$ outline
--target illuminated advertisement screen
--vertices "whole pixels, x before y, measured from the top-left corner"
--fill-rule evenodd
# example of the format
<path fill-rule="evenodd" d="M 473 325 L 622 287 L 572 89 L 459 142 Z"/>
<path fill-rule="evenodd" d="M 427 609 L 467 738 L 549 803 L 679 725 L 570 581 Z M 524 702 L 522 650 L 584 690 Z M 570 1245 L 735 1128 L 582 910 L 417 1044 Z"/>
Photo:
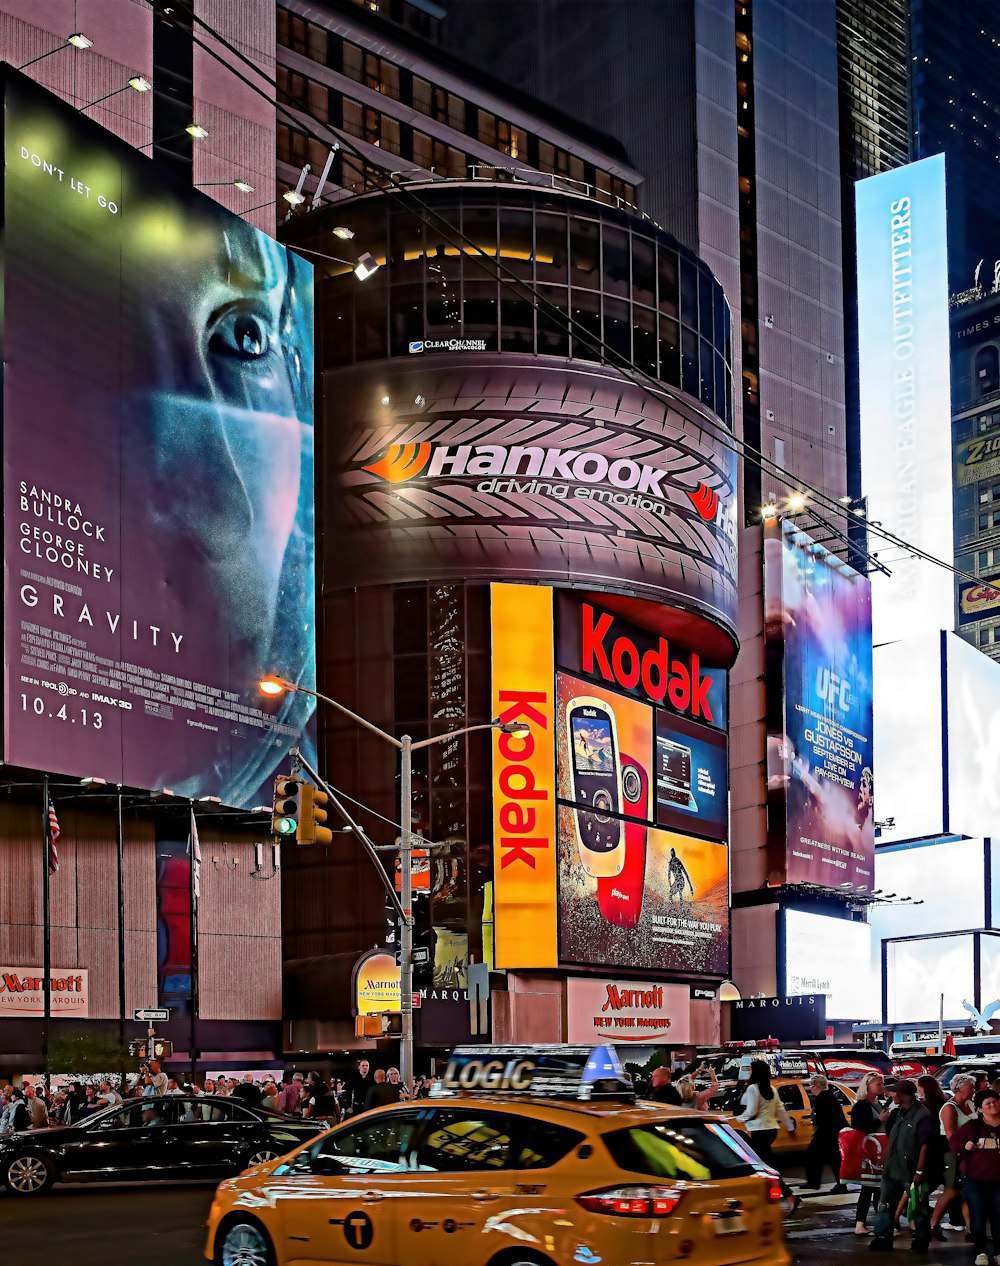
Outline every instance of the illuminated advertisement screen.
<path fill-rule="evenodd" d="M 872 967 L 870 951 L 870 931 L 866 924 L 788 908 L 783 912 L 785 957 L 785 995 L 825 995 L 827 1019 L 867 1021 L 877 1019 L 879 972 Z"/>
<path fill-rule="evenodd" d="M 768 838 L 771 875 L 786 883 L 811 882 L 829 886 L 873 887 L 874 820 L 873 809 L 871 593 L 868 581 L 786 521 L 770 521 L 764 530 L 767 711 Z"/>
<path fill-rule="evenodd" d="M 586 679 L 560 672 L 556 680 L 556 760 L 558 797 L 559 955 L 563 962 L 724 973 L 728 963 L 728 850 L 726 846 L 728 795 L 725 734 L 697 725 Z M 658 829 L 678 821 L 684 830 Z M 694 838 L 694 830 L 713 839 Z"/>
<path fill-rule="evenodd" d="M 944 155 L 938 155 L 857 182 L 856 187 L 861 454 L 868 517 L 936 557 L 949 561 L 953 556 L 953 517 L 951 481 L 942 475 L 952 467 L 949 316 Z M 953 625 L 953 579 L 945 569 L 906 554 L 893 558 L 891 577 L 872 573 L 874 634 L 877 645 Z"/>
<path fill-rule="evenodd" d="M 495 966 L 502 968 L 558 966 L 557 905 L 556 781 L 554 747 L 554 631 L 552 590 L 545 586 L 497 584 L 491 585 L 491 644 L 492 716 L 525 727 L 525 733 L 493 732 L 493 842 Z"/>
<path fill-rule="evenodd" d="M 315 680 L 314 618 L 312 269 L 302 260 L 204 196 L 177 184 L 155 164 L 27 81 L 8 72 L 5 82 L 3 393 L 5 600 L 5 761 L 26 766 L 249 806 L 267 798 L 266 786 L 290 746 L 308 747 L 312 700 L 296 692 L 265 703 L 255 683 L 267 671 L 312 688 Z"/>
<path fill-rule="evenodd" d="M 874 689 L 874 767 L 878 772 L 879 817 L 883 820 L 879 842 L 886 843 L 939 835 L 945 833 L 944 779 L 941 772 L 945 763 L 941 723 L 933 720 L 942 716 L 943 671 L 941 633 L 937 631 L 873 649 Z"/>
<path fill-rule="evenodd" d="M 655 767 L 657 824 L 675 830 L 694 830 L 720 841 L 726 840 L 728 835 L 728 774 L 726 736 L 658 710 L 656 722 Z"/>
<path fill-rule="evenodd" d="M 944 1018 L 953 1020 L 966 1018 L 963 1000 L 973 1001 L 975 997 L 975 937 L 971 934 L 920 937 L 912 940 L 889 941 L 886 945 L 886 967 L 887 1023 L 900 1023 L 936 1021 L 939 1017 L 942 994 L 944 998 Z"/>
<path fill-rule="evenodd" d="M 947 816 L 945 828 L 948 832 L 977 837 L 996 835 L 996 823 L 1000 814 L 1000 665 L 955 634 L 945 637 L 947 676 Z"/>
<path fill-rule="evenodd" d="M 702 645 L 712 644 L 727 664 L 736 656 L 736 475 L 734 455 L 687 401 L 664 386 L 662 403 L 614 376 L 541 362 L 498 363 L 458 352 L 444 352 L 339 374 L 331 424 L 330 479 L 338 488 L 328 507 L 339 542 L 332 582 L 339 587 L 432 580 L 466 581 L 473 578 L 555 584 L 573 582 L 699 612 Z"/>

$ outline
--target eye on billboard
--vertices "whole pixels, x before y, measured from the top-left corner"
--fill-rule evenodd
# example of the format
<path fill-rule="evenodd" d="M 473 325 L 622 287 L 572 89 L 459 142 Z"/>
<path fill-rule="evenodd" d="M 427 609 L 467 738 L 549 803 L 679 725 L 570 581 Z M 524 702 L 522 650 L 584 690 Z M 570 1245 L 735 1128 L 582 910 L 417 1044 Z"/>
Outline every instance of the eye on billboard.
<path fill-rule="evenodd" d="M 952 466 L 945 156 L 939 155 L 862 180 L 856 184 L 856 209 L 862 477 L 870 520 L 877 520 L 907 541 L 948 562 L 953 558 L 952 489 L 944 473 Z M 872 576 L 875 643 L 879 644 L 952 626 L 954 601 L 952 577 L 946 570 L 912 556 L 894 561 L 891 576 Z"/>
<path fill-rule="evenodd" d="M 300 685 L 314 686 L 312 269 L 301 259 L 202 195 L 180 185 L 153 163 L 21 76 L 5 75 L 4 250 L 3 254 L 5 649 L 4 759 L 10 763 L 145 788 L 168 787 L 187 797 L 216 796 L 229 805 L 253 805 L 291 745 L 308 745 L 312 700 L 292 692 L 267 705 L 256 692 L 258 678 L 271 670 Z"/>
<path fill-rule="evenodd" d="M 556 829 L 555 825 L 553 593 L 547 586 L 496 584 L 491 585 L 492 715 L 503 721 L 527 724 L 527 733 L 494 733 L 493 763 L 495 963 L 498 968 L 557 966 L 558 958 L 556 935 Z"/>
<path fill-rule="evenodd" d="M 786 520 L 765 524 L 764 554 L 769 874 L 774 882 L 810 882 L 832 887 L 873 887 L 874 825 L 872 746 L 872 679 L 871 592 L 869 582 Z"/>

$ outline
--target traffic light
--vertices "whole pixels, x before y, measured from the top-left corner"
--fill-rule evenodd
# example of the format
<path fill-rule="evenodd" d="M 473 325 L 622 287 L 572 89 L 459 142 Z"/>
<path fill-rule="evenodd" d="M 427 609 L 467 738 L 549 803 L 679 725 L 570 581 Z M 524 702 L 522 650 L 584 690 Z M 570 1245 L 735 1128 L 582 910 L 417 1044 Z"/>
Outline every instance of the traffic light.
<path fill-rule="evenodd" d="M 284 838 L 298 835 L 301 820 L 303 793 L 307 785 L 301 779 L 291 776 L 280 775 L 275 779 L 273 800 L 272 835 Z"/>
<path fill-rule="evenodd" d="M 327 812 L 325 807 L 328 802 L 328 796 L 311 784 L 303 783 L 301 790 L 301 809 L 296 837 L 299 843 L 306 844 L 318 843 L 329 844 L 333 839 L 333 833 L 331 829 L 323 825 L 327 819 Z"/>

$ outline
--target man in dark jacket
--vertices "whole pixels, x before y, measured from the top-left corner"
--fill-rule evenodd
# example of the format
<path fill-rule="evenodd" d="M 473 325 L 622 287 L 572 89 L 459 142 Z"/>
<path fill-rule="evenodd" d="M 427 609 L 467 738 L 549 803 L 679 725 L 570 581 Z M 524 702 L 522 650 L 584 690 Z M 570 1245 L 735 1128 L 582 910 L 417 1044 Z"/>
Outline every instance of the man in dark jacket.
<path fill-rule="evenodd" d="M 917 1087 L 911 1079 L 900 1079 L 891 1091 L 899 1107 L 893 1119 L 884 1161 L 878 1208 L 875 1223 L 875 1236 L 869 1247 L 874 1251 L 892 1251 L 896 1211 L 900 1202 L 912 1183 L 923 1179 L 925 1166 L 937 1125 L 926 1108 L 917 1098 Z M 921 1215 L 916 1223 L 911 1247 L 916 1251 L 927 1251 L 930 1239 L 929 1208 L 926 1216 Z"/>
<path fill-rule="evenodd" d="M 839 1133 L 848 1126 L 841 1106 L 826 1077 L 816 1074 L 810 1081 L 809 1090 L 812 1100 L 812 1112 L 813 1136 L 808 1146 L 805 1160 L 806 1176 L 805 1188 L 818 1189 L 821 1185 L 824 1166 L 829 1165 L 832 1170 L 835 1184 L 830 1194 L 842 1194 L 848 1190 L 840 1181 Z"/>
<path fill-rule="evenodd" d="M 660 1066 L 653 1070 L 651 1077 L 651 1091 L 649 1097 L 652 1101 L 679 1107 L 683 1104 L 679 1092 L 672 1084 L 672 1073 L 670 1068 L 666 1066 Z"/>

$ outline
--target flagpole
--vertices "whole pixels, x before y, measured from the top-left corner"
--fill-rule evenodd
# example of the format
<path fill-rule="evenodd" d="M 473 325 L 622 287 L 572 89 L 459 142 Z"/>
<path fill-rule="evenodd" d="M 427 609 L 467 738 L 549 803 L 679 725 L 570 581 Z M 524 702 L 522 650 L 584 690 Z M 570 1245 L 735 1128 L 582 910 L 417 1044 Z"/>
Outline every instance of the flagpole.
<path fill-rule="evenodd" d="M 200 893 L 200 850 L 193 801 L 190 810 L 189 843 L 190 865 L 191 939 L 191 985 L 190 1052 L 192 1081 L 196 1079 L 198 1053 L 197 1046 L 197 1017 L 199 1001 L 198 974 L 198 900 Z"/>
<path fill-rule="evenodd" d="M 117 882 L 118 926 L 118 983 L 119 1005 L 119 1041 L 123 1047 L 126 1039 L 126 1010 L 125 921 L 123 804 L 122 785 L 118 786 L 117 817 L 117 841 L 116 860 Z"/>
<path fill-rule="evenodd" d="M 51 1002 L 50 885 L 50 850 L 51 846 L 49 814 L 49 779 L 47 773 L 43 777 L 42 833 L 43 903 L 43 1020 L 42 1043 L 43 1073 L 47 1088 L 49 1071 L 48 1067 L 50 1034 Z"/>

